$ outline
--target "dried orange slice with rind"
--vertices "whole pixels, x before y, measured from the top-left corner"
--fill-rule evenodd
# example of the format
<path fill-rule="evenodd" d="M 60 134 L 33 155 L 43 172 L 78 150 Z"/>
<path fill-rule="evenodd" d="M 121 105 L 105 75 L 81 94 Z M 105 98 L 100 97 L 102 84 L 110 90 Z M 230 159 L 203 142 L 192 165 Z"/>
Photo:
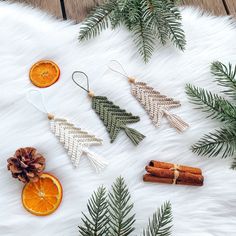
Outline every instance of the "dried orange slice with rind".
<path fill-rule="evenodd" d="M 47 173 L 43 173 L 37 182 L 30 182 L 25 185 L 22 191 L 22 202 L 25 209 L 31 213 L 38 216 L 46 216 L 53 213 L 59 206 L 62 200 L 63 192 L 62 186 L 61 185 L 58 179 L 52 175 Z"/>
<path fill-rule="evenodd" d="M 29 73 L 29 77 L 32 83 L 36 86 L 42 88 L 48 87 L 55 83 L 59 78 L 60 74 L 60 70 L 57 64 L 52 61 L 48 60 L 43 60 L 36 62 L 31 68 Z"/>

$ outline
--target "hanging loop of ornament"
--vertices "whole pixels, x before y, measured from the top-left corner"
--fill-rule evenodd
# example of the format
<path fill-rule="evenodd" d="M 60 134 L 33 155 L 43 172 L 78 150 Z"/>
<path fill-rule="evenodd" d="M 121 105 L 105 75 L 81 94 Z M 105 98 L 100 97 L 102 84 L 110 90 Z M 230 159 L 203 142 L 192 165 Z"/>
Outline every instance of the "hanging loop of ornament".
<path fill-rule="evenodd" d="M 111 60 L 108 66 L 108 68 L 114 72 L 119 74 L 124 77 L 128 79 L 129 83 L 135 83 L 135 78 L 128 76 L 128 75 L 124 68 L 119 61 L 115 60 Z M 119 67 L 116 69 L 114 68 Z"/>
<path fill-rule="evenodd" d="M 94 96 L 94 93 L 91 89 L 90 91 L 89 79 L 86 73 L 85 73 L 81 71 L 74 71 L 72 75 L 72 79 L 75 84 L 88 93 L 89 96 L 92 97 Z M 82 86 L 78 80 L 79 80 L 81 75 L 83 76 L 80 78 L 85 78 L 86 80 L 86 87 Z"/>
<path fill-rule="evenodd" d="M 49 114 L 45 104 L 45 102 L 44 98 L 42 94 L 39 90 L 29 90 L 26 95 L 27 101 L 32 105 L 38 110 L 43 113 L 48 114 Z M 40 101 L 41 105 L 41 109 L 40 106 L 37 105 L 33 98 L 33 93 L 39 95 L 39 99 L 36 100 Z"/>

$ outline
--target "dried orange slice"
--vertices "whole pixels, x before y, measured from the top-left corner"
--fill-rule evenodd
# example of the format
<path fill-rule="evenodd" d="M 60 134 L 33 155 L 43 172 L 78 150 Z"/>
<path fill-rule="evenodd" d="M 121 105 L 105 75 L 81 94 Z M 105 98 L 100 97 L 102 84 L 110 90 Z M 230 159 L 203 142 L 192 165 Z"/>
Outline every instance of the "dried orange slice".
<path fill-rule="evenodd" d="M 59 78 L 60 74 L 60 70 L 57 64 L 49 60 L 43 60 L 36 63 L 31 67 L 29 75 L 31 82 L 36 86 L 42 88 L 48 87 L 55 83 Z"/>
<path fill-rule="evenodd" d="M 50 174 L 44 173 L 43 173 L 37 182 L 30 182 L 25 185 L 22 191 L 22 203 L 26 210 L 35 215 L 40 216 L 45 216 L 50 214 L 54 212 L 59 206 L 61 202 L 63 193 L 62 187 L 58 179 Z"/>

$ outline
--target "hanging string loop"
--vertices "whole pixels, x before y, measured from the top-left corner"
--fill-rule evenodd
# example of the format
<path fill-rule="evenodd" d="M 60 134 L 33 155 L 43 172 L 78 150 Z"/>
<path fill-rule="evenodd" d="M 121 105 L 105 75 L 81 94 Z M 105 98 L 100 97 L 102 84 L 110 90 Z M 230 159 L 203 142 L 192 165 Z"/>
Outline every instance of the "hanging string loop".
<path fill-rule="evenodd" d="M 128 75 L 124 68 L 119 61 L 115 60 L 111 60 L 108 66 L 109 69 L 116 73 L 117 73 L 126 78 L 128 78 L 128 81 L 131 83 L 135 83 L 135 79 L 129 76 Z"/>
<path fill-rule="evenodd" d="M 27 101 L 32 105 L 39 111 L 43 113 L 48 114 L 47 108 L 46 107 L 44 98 L 42 94 L 39 90 L 37 90 L 31 89 L 33 90 L 29 90 L 26 95 Z M 36 100 L 37 98 L 37 102 L 38 100 L 40 104 L 42 106 L 40 107 L 36 102 Z M 34 98 L 32 97 L 36 95 L 39 96 L 38 98 L 34 97 Z M 34 93 L 35 95 L 33 95 Z"/>

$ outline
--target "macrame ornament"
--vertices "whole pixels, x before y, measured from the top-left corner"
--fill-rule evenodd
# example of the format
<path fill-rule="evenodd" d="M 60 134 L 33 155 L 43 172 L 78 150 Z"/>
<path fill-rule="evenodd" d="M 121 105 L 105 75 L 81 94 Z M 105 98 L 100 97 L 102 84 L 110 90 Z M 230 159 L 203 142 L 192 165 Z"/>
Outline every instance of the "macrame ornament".
<path fill-rule="evenodd" d="M 170 123 L 171 127 L 175 128 L 179 132 L 183 132 L 190 126 L 185 122 L 178 116 L 174 114 L 169 111 L 170 109 L 180 107 L 181 105 L 180 101 L 177 101 L 172 98 L 166 96 L 157 91 L 143 82 L 139 82 L 133 78 L 128 76 L 121 64 L 117 61 L 113 60 L 109 68 L 113 71 L 127 78 L 131 86 L 131 92 L 132 94 L 144 108 L 148 114 L 153 123 L 156 127 L 160 127 L 161 123 L 161 119 L 165 116 Z M 116 65 L 120 68 L 118 70 L 114 69 Z"/>
<path fill-rule="evenodd" d="M 87 92 L 89 96 L 92 100 L 92 107 L 97 114 L 103 122 L 108 132 L 110 137 L 111 143 L 113 143 L 121 129 L 124 130 L 126 134 L 133 143 L 137 145 L 146 137 L 136 130 L 127 126 L 129 124 L 138 122 L 141 119 L 137 116 L 135 116 L 111 102 L 107 97 L 103 96 L 95 96 L 94 92 L 90 90 L 89 85 L 89 81 L 87 75 L 83 72 L 75 71 L 72 76 L 73 81 L 81 88 Z M 79 83 L 78 79 L 86 79 L 87 84 L 87 88 L 84 87 Z"/>
<path fill-rule="evenodd" d="M 71 162 L 74 167 L 78 167 L 82 155 L 85 154 L 97 172 L 99 172 L 106 167 L 107 163 L 104 159 L 95 153 L 90 151 L 89 147 L 95 145 L 102 145 L 102 139 L 98 138 L 95 136 L 74 126 L 72 123 L 70 123 L 65 119 L 58 118 L 53 115 L 48 113 L 42 96 L 39 91 L 31 90 L 27 95 L 28 101 L 38 110 L 46 114 L 50 122 L 50 129 L 63 145 L 67 151 L 70 158 Z M 41 108 L 32 101 L 32 93 L 36 93 L 40 95 Z"/>

